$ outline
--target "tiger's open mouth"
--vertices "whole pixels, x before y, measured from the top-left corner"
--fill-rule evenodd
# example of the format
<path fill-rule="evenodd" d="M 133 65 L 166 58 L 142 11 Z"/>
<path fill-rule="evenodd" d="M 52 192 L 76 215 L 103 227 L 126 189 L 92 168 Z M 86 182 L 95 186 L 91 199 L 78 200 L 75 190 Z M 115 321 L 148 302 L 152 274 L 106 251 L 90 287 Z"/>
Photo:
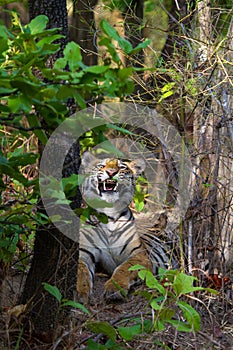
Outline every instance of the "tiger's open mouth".
<path fill-rule="evenodd" d="M 118 182 L 114 180 L 110 179 L 106 180 L 102 182 L 99 182 L 98 187 L 100 193 L 105 192 L 111 192 L 116 191 L 118 184 Z"/>

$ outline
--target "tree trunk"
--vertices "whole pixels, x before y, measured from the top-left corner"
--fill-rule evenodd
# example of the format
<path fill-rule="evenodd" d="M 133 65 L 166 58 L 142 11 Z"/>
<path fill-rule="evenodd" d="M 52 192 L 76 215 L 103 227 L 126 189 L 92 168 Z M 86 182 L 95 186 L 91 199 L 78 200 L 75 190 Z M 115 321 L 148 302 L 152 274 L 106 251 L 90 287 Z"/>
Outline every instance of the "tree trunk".
<path fill-rule="evenodd" d="M 45 341 L 52 341 L 56 330 L 59 324 L 65 324 L 65 320 L 67 313 L 67 309 L 58 309 L 58 303 L 55 297 L 45 291 L 42 284 L 44 282 L 57 286 L 65 299 L 73 299 L 73 294 L 75 289 L 78 257 L 78 244 L 66 237 L 52 224 L 47 224 L 37 226 L 35 241 L 33 260 L 28 274 L 23 292 L 20 298 L 20 303 L 27 304 L 27 317 L 25 322 L 29 321 L 29 323 L 35 333 Z M 67 41 L 68 26 L 67 21 L 66 1 L 45 0 L 31 0 L 29 4 L 30 17 L 31 19 L 40 14 L 46 15 L 49 19 L 49 28 L 61 27 L 61 33 L 66 36 L 61 43 L 62 49 Z M 73 173 L 78 173 L 79 163 L 79 144 L 75 142 L 65 160 L 65 171 L 62 176 L 66 177 Z M 81 198 L 79 192 L 73 200 L 72 206 L 76 207 L 80 205 Z M 39 200 L 37 210 L 46 214 L 41 200 Z M 69 143 L 69 138 L 64 139 L 58 147 L 65 147 L 63 143 Z M 39 146 L 40 156 L 42 155 L 43 147 Z M 49 64 L 53 63 L 56 57 L 53 57 Z M 43 122 L 45 129 L 47 125 Z M 58 52 L 58 57 L 62 54 Z"/>
<path fill-rule="evenodd" d="M 125 11 L 123 12 L 124 26 L 125 35 L 126 39 L 130 41 L 133 47 L 136 47 L 143 39 L 143 30 L 144 8 L 144 0 L 131 0 L 127 5 Z M 126 65 L 129 65 L 137 67 L 142 67 L 144 62 L 144 54 L 142 49 L 140 52 L 136 54 L 131 57 L 130 61 L 126 59 Z"/>
<path fill-rule="evenodd" d="M 195 199 L 196 203 L 200 203 L 194 209 L 196 214 L 193 218 L 195 222 L 193 233 L 194 253 L 203 259 L 203 265 L 198 267 L 205 268 L 205 262 L 209 262 L 209 273 L 221 273 L 226 274 L 232 271 L 233 258 L 232 237 L 233 216 L 232 209 L 233 198 L 232 175 L 233 164 L 232 157 L 232 143 L 233 139 L 232 124 L 232 113 L 233 107 L 231 99 L 232 94 L 228 91 L 232 89 L 232 83 L 230 77 L 233 73 L 230 64 L 225 64 L 232 61 L 232 50 L 233 46 L 232 33 L 233 28 L 232 21 L 229 27 L 227 40 L 215 54 L 216 27 L 212 17 L 211 6 L 210 2 L 206 0 L 198 1 L 199 41 L 200 42 L 198 67 L 199 71 L 206 70 L 202 77 L 203 85 L 202 99 L 195 110 L 194 125 L 194 143 L 198 153 L 195 172 L 197 173 L 197 189 Z"/>
<path fill-rule="evenodd" d="M 98 2 L 98 0 L 90 0 L 86 1 L 73 1 L 73 10 L 72 23 L 70 31 L 70 39 L 78 43 L 82 50 L 83 62 L 87 65 L 96 65 L 98 60 L 97 53 L 97 34 L 95 26 L 94 9 Z"/>
<path fill-rule="evenodd" d="M 216 134 L 216 138 L 218 145 L 219 154 L 218 165 L 218 172 L 216 178 L 217 194 L 216 198 L 217 202 L 217 208 L 215 224 L 216 238 L 216 248 L 215 253 L 217 264 L 221 273 L 232 275 L 233 265 L 233 156 L 233 130 L 232 115 L 233 111 L 232 90 L 233 86 L 232 79 L 233 70 L 231 64 L 233 60 L 233 16 L 228 29 L 227 39 L 224 48 L 222 48 L 219 57 L 219 64 L 216 73 L 216 79 L 215 84 L 219 85 L 216 90 L 218 98 L 218 102 L 214 99 L 212 103 L 212 108 L 216 117 L 217 115 Z"/>
<path fill-rule="evenodd" d="M 161 53 L 161 56 L 166 62 L 171 60 L 173 57 L 175 52 L 184 57 L 184 53 L 187 48 L 185 40 L 180 38 L 187 35 L 187 31 L 188 25 L 191 20 L 191 14 L 188 15 L 188 5 L 186 0 L 180 0 L 178 1 L 171 1 L 171 8 L 169 11 L 165 8 L 170 6 L 161 5 L 168 15 L 168 34 L 166 42 Z"/>

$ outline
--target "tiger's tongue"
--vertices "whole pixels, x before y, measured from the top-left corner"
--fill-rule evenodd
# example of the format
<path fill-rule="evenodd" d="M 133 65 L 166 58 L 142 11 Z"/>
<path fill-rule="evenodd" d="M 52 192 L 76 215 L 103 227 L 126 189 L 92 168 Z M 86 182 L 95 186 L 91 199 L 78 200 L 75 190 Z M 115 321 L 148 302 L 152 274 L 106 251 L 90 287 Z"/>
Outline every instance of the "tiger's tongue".
<path fill-rule="evenodd" d="M 110 182 L 112 183 L 104 182 L 103 185 L 103 189 L 106 191 L 113 191 L 115 189 L 116 185 L 116 183 Z"/>

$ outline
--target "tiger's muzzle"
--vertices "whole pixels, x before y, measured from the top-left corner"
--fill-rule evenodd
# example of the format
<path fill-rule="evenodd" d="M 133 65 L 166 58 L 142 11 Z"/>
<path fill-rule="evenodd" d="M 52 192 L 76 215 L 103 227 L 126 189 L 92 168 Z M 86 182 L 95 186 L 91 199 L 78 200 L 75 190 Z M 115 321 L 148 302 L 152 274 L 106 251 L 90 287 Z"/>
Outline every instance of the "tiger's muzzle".
<path fill-rule="evenodd" d="M 116 192 L 118 186 L 118 182 L 115 180 L 111 179 L 107 179 L 103 181 L 98 181 L 98 188 L 100 195 L 103 193 L 107 193 Z"/>

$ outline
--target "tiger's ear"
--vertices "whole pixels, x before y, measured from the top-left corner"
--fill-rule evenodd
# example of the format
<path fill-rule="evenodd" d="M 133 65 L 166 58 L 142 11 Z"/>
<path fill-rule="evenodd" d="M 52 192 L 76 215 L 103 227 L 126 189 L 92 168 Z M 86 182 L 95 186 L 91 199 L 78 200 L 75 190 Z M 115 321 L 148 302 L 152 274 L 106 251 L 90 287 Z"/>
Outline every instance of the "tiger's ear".
<path fill-rule="evenodd" d="M 128 163 L 128 167 L 129 167 L 136 177 L 138 177 L 142 174 L 146 167 L 146 165 L 143 159 L 136 159 Z"/>

